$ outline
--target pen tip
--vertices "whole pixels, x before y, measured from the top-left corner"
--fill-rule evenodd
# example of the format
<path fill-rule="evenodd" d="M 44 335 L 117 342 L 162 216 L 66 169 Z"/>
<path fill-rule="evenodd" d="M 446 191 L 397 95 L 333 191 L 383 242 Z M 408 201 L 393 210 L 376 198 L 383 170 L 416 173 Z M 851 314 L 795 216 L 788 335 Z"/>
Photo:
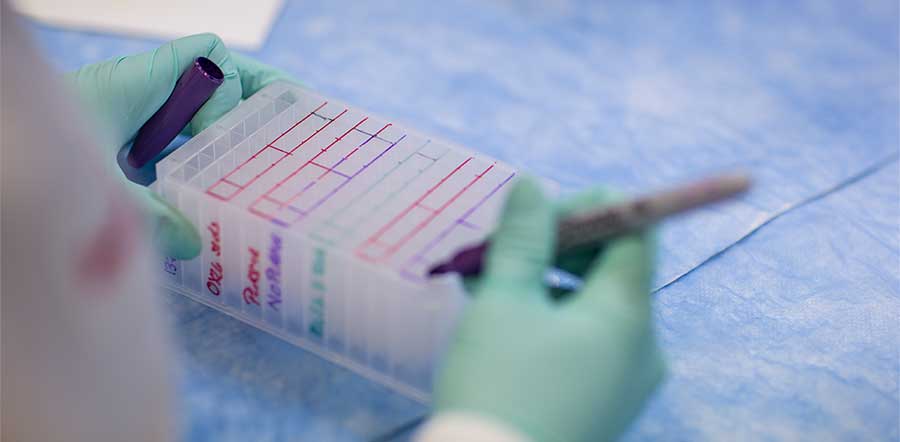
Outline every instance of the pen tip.
<path fill-rule="evenodd" d="M 450 271 L 451 270 L 448 265 L 445 262 L 444 264 L 440 264 L 433 267 L 428 271 L 428 276 L 434 276 L 446 273 Z"/>

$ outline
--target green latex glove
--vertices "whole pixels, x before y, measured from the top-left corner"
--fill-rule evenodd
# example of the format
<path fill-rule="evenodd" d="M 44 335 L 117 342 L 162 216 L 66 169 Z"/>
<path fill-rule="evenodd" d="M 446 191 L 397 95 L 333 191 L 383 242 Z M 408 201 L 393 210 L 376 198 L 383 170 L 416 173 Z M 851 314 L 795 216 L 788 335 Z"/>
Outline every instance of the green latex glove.
<path fill-rule="evenodd" d="M 544 284 L 544 273 L 554 260 L 556 218 L 560 214 L 591 207 L 610 199 L 603 191 L 589 192 L 557 207 L 547 200 L 535 180 L 522 179 L 510 194 L 501 223 L 493 236 L 483 273 L 474 286 L 473 299 L 462 318 L 435 386 L 436 412 L 461 412 L 474 413 L 506 423 L 537 441 L 605 441 L 617 438 L 637 415 L 642 406 L 664 377 L 664 364 L 656 344 L 650 317 L 650 294 L 654 249 L 650 233 L 636 234 L 611 241 L 600 249 L 562 257 L 558 264 L 582 276 L 585 284 L 577 293 L 555 301 Z"/>
<path fill-rule="evenodd" d="M 172 41 L 150 52 L 115 59 L 85 66 L 67 76 L 67 80 L 75 89 L 79 97 L 107 134 L 107 158 L 114 163 L 116 154 L 120 148 L 132 140 L 140 128 L 167 100 L 180 76 L 197 57 L 207 57 L 218 65 L 225 75 L 225 80 L 197 113 L 185 130 L 190 134 L 196 134 L 209 126 L 244 99 L 275 80 L 291 80 L 287 74 L 249 58 L 229 51 L 220 38 L 213 34 L 200 34 Z M 148 189 L 126 180 L 117 165 L 112 165 L 135 195 L 155 229 L 155 241 L 164 255 L 187 260 L 198 255 L 201 247 L 200 237 L 195 228 L 183 215 Z"/>

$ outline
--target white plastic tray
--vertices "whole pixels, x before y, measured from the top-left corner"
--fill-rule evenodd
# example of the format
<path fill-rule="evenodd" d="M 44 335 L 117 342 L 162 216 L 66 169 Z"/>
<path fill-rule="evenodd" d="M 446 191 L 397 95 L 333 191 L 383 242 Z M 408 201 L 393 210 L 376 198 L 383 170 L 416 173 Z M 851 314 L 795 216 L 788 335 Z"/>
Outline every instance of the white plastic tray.
<path fill-rule="evenodd" d="M 435 361 L 464 303 L 464 295 L 455 276 L 432 281 L 423 277 L 430 265 L 449 256 L 462 246 L 483 239 L 493 226 L 515 171 L 509 166 L 475 152 L 423 136 L 368 113 L 291 84 L 275 83 L 262 90 L 157 164 L 158 181 L 152 187 L 185 214 L 203 234 L 203 250 L 199 258 L 183 262 L 167 258 L 162 267 L 167 282 L 173 289 L 421 401 L 428 400 Z"/>

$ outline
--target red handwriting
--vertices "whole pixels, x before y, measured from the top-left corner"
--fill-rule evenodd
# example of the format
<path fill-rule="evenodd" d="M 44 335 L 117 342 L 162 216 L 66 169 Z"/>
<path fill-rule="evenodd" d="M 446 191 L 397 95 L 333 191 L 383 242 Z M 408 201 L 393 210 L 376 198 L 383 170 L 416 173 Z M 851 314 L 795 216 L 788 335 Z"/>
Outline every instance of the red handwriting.
<path fill-rule="evenodd" d="M 213 260 L 210 264 L 206 286 L 208 291 L 215 296 L 221 295 L 223 275 L 223 265 L 217 260 Z M 221 242 L 220 227 L 218 222 L 211 222 L 207 229 L 211 235 L 211 251 L 216 258 L 221 257 Z"/>
<path fill-rule="evenodd" d="M 250 261 L 247 272 L 248 285 L 244 289 L 242 293 L 245 304 L 253 304 L 259 306 L 260 304 L 259 282 L 261 277 L 261 274 L 258 268 L 260 254 L 258 250 L 252 247 L 247 247 L 250 254 Z"/>
<path fill-rule="evenodd" d="M 223 277 L 223 270 L 222 265 L 218 262 L 212 262 L 210 265 L 209 273 L 207 281 L 207 288 L 209 292 L 218 297 L 221 293 L 221 288 Z"/>
<path fill-rule="evenodd" d="M 211 243 L 211 250 L 213 254 L 217 257 L 221 257 L 221 242 L 220 227 L 218 222 L 213 222 L 208 226 L 208 230 L 212 236 Z"/>

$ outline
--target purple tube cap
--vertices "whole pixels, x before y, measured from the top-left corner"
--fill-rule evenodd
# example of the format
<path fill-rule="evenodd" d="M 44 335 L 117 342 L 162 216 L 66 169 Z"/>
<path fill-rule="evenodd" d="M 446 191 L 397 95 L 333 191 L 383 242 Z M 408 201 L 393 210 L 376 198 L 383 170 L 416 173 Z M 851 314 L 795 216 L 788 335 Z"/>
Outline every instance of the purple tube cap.
<path fill-rule="evenodd" d="M 139 130 L 127 158 L 127 164 L 136 169 L 140 169 L 162 151 L 183 129 L 224 80 L 224 73 L 215 63 L 204 57 L 198 57 L 182 75 L 177 82 L 171 94 L 166 101 L 160 108 Z"/>
<path fill-rule="evenodd" d="M 433 276 L 453 272 L 459 273 L 462 276 L 475 276 L 481 273 L 483 265 L 483 260 L 490 245 L 486 242 L 465 249 L 459 252 L 449 260 L 434 266 L 429 270 L 428 275 Z"/>

